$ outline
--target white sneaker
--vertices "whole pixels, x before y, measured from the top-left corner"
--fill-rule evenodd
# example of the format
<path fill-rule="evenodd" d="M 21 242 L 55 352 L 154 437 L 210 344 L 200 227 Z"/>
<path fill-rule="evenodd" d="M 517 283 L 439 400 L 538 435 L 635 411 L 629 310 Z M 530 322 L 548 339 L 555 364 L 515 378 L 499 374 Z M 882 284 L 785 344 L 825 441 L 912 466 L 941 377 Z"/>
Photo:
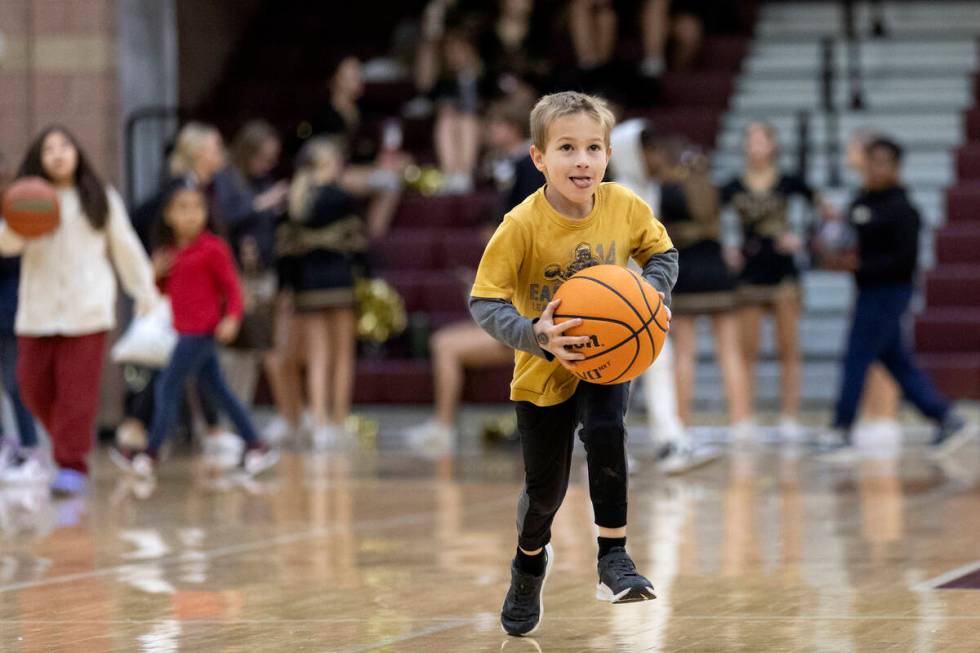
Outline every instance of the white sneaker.
<path fill-rule="evenodd" d="M 280 456 L 278 449 L 276 449 L 264 446 L 251 449 L 244 454 L 243 465 L 246 473 L 252 476 L 257 475 L 269 469 L 278 463 Z"/>
<path fill-rule="evenodd" d="M 788 442 L 804 442 L 807 438 L 807 431 L 796 418 L 785 415 L 780 418 L 778 430 L 781 440 Z"/>
<path fill-rule="evenodd" d="M 262 435 L 264 440 L 271 445 L 275 445 L 280 443 L 298 430 L 288 420 L 277 414 L 269 423 L 264 430 Z"/>
<path fill-rule="evenodd" d="M 817 437 L 817 444 L 821 449 L 815 458 L 822 462 L 834 464 L 852 464 L 860 459 L 860 453 L 853 443 L 849 441 L 843 429 L 829 429 L 821 432 Z"/>
<path fill-rule="evenodd" d="M 241 438 L 237 435 L 226 431 L 223 431 L 217 434 L 204 436 L 202 445 L 204 463 L 209 467 L 222 470 L 232 469 L 237 466 L 242 459 L 245 446 Z"/>
<path fill-rule="evenodd" d="M 664 453 L 658 462 L 658 469 L 666 475 L 677 475 L 711 463 L 721 458 L 721 453 L 716 451 L 708 452 L 700 452 L 685 441 L 675 441 L 668 444 Z"/>
<path fill-rule="evenodd" d="M 312 429 L 312 442 L 314 450 L 321 451 L 335 447 L 341 440 L 341 433 L 339 428 L 331 424 L 317 426 Z"/>
<path fill-rule="evenodd" d="M 12 464 L 15 451 L 16 451 L 17 447 L 15 443 L 11 438 L 4 436 L 0 436 L 0 471 L 7 469 Z"/>
<path fill-rule="evenodd" d="M 731 425 L 730 430 L 731 435 L 730 439 L 733 444 L 746 444 L 758 442 L 759 438 L 759 430 L 757 425 L 754 420 L 747 419 Z"/>
<path fill-rule="evenodd" d="M 52 476 L 52 470 L 39 453 L 33 453 L 28 455 L 18 464 L 14 462 L 0 473 L 0 480 L 4 485 L 19 486 L 47 485 L 50 481 Z"/>
<path fill-rule="evenodd" d="M 116 446 L 125 450 L 141 450 L 146 448 L 148 443 L 146 427 L 139 420 L 132 418 L 127 418 L 122 421 L 117 428 L 115 434 Z"/>
<path fill-rule="evenodd" d="M 408 446 L 417 453 L 429 456 L 436 456 L 443 455 L 451 451 L 456 440 L 456 430 L 433 419 L 411 428 L 407 429 L 404 433 L 405 440 Z"/>

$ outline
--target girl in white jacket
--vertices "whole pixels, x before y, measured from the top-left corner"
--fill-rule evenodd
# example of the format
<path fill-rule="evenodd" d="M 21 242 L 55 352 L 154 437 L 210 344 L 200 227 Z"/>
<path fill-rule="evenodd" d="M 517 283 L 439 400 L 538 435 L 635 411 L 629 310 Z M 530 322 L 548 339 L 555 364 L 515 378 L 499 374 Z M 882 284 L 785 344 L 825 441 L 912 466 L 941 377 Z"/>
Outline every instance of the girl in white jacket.
<path fill-rule="evenodd" d="M 47 179 L 59 191 L 60 223 L 56 230 L 39 238 L 23 239 L 0 222 L 0 254 L 23 256 L 15 330 L 18 337 L 18 377 L 23 401 L 51 435 L 54 460 L 59 469 L 51 484 L 55 494 L 78 494 L 85 490 L 87 471 L 86 459 L 92 445 L 99 400 L 106 335 L 115 325 L 116 271 L 126 292 L 135 300 L 137 313 L 146 313 L 158 297 L 151 266 L 130 222 L 122 200 L 116 191 L 102 182 L 74 137 L 62 126 L 46 127 L 29 147 L 17 177 L 38 176 Z"/>

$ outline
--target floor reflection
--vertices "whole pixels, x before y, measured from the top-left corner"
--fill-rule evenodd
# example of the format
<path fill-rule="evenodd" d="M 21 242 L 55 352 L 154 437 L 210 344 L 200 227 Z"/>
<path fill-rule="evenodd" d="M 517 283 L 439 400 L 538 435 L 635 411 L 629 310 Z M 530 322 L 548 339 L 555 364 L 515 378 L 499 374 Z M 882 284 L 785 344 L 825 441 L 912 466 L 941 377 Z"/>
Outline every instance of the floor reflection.
<path fill-rule="evenodd" d="M 641 451 L 631 485 L 629 546 L 641 570 L 655 582 L 657 601 L 614 607 L 595 602 L 595 535 L 583 464 L 576 463 L 566 501 L 553 526 L 555 569 L 547 588 L 545 621 L 533 639 L 503 638 L 497 621 L 514 547 L 514 516 L 522 469 L 514 451 L 475 452 L 436 460 L 413 459 L 383 452 L 287 454 L 277 472 L 259 481 L 209 475 L 186 457 L 169 461 L 157 484 L 149 489 L 121 479 L 100 459 L 90 497 L 72 501 L 52 501 L 45 492 L 0 490 L 0 639 L 3 651 L 176 651 L 180 650 L 455 651 L 938 651 L 980 650 L 980 592 L 936 589 L 929 581 L 979 560 L 975 534 L 980 533 L 979 451 L 973 446 L 951 462 L 932 461 L 918 445 L 902 447 L 902 431 L 876 424 L 859 432 L 860 461 L 848 467 L 817 462 L 803 444 L 765 444 L 732 448 L 725 457 L 686 476 L 664 478 Z"/>

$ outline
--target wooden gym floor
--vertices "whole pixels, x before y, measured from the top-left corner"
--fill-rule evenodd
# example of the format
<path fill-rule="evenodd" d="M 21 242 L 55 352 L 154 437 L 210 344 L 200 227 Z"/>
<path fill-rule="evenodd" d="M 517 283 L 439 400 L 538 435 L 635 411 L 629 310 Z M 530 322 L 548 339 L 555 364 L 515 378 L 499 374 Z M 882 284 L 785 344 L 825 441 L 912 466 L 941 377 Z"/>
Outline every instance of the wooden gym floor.
<path fill-rule="evenodd" d="M 514 545 L 515 500 L 521 485 L 517 452 L 472 450 L 451 460 L 423 462 L 397 453 L 342 455 L 286 454 L 279 469 L 255 483 L 213 481 L 186 455 L 167 462 L 153 494 L 120 478 L 101 451 L 96 457 L 95 483 L 87 499 L 51 502 L 44 493 L 4 489 L 0 498 L 0 649 L 5 652 L 202 651 L 444 652 L 725 651 L 776 651 L 977 653 L 980 643 L 980 452 L 974 444 L 943 466 L 930 462 L 921 446 L 869 445 L 867 458 L 853 467 L 831 467 L 792 447 L 767 445 L 730 452 L 723 460 L 676 479 L 657 475 L 649 458 L 639 457 L 632 478 L 629 547 L 641 570 L 655 582 L 658 600 L 615 607 L 595 601 L 595 547 L 581 463 L 554 528 L 555 569 L 545 591 L 546 617 L 533 639 L 510 639 L 500 631 L 498 617 Z"/>

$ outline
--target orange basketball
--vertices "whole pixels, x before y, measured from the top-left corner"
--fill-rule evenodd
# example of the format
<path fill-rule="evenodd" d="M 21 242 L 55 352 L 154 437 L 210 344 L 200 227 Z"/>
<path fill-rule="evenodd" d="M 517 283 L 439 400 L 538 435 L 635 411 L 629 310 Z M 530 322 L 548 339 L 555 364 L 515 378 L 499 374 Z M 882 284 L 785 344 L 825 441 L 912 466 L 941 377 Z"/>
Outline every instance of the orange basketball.
<path fill-rule="evenodd" d="M 561 361 L 563 365 L 581 379 L 596 384 L 613 384 L 624 383 L 637 377 L 651 365 L 662 350 L 668 327 L 667 311 L 658 292 L 638 274 L 626 268 L 613 265 L 598 265 L 581 270 L 562 284 L 553 297 L 563 299 L 554 316 L 556 325 L 569 319 L 580 318 L 583 324 L 565 331 L 564 335 L 589 337 L 589 343 L 571 348 L 585 355 L 585 360 Z"/>
<path fill-rule="evenodd" d="M 60 210 L 57 192 L 50 183 L 39 177 L 27 177 L 16 180 L 9 185 L 3 196 L 1 213 L 3 218 L 12 230 L 19 235 L 26 238 L 34 238 L 48 234 L 58 227 L 60 220 Z"/>

